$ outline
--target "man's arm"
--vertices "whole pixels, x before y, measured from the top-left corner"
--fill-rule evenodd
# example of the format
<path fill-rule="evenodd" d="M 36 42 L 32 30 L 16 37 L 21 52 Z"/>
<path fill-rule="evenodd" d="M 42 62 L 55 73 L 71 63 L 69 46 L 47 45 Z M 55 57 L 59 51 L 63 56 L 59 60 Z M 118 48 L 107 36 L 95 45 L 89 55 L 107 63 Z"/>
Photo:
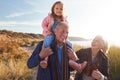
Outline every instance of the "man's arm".
<path fill-rule="evenodd" d="M 38 65 L 41 59 L 39 56 L 40 51 L 42 47 L 43 42 L 42 41 L 40 42 L 39 43 L 34 50 L 32 54 L 28 60 L 27 62 L 27 66 L 30 68 L 32 68 Z"/>

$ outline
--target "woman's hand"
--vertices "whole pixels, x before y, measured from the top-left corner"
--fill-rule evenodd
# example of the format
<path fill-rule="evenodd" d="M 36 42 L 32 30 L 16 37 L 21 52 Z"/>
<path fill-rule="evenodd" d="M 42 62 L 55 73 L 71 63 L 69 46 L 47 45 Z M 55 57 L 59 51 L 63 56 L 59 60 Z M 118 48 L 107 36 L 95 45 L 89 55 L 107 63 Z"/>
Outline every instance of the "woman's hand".
<path fill-rule="evenodd" d="M 47 57 L 53 53 L 50 47 L 46 48 L 44 48 L 44 45 L 43 45 L 41 50 L 39 54 L 40 58 L 42 58 L 43 60 L 43 58 Z"/>
<path fill-rule="evenodd" d="M 102 80 L 102 77 L 104 77 L 102 73 L 97 69 L 95 71 L 94 69 L 92 73 L 92 77 L 93 77 L 98 80 Z"/>

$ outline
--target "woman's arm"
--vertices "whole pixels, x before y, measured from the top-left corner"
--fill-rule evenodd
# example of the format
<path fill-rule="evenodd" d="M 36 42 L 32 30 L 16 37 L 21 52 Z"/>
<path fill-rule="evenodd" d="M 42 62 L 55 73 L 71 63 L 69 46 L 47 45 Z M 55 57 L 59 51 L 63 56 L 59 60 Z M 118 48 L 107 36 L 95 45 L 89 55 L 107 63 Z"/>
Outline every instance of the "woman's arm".
<path fill-rule="evenodd" d="M 99 70 L 98 69 L 94 70 L 93 69 L 92 75 L 93 77 L 99 80 L 109 80 L 109 76 L 108 67 L 108 59 L 105 55 L 102 59 L 102 63 L 99 65 L 101 66 Z"/>
<path fill-rule="evenodd" d="M 109 62 L 107 57 L 105 57 L 104 61 L 103 59 L 103 63 L 102 67 L 103 65 L 102 69 L 102 73 L 105 79 L 105 80 L 109 80 L 110 76 L 109 78 Z"/>

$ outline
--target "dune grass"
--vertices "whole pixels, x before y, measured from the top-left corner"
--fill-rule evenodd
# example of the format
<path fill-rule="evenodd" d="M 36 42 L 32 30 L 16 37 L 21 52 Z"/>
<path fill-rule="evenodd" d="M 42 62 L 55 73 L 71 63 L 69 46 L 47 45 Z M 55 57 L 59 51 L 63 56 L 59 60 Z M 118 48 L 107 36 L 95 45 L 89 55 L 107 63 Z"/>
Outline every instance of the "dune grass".
<path fill-rule="evenodd" d="M 112 79 L 113 80 L 120 80 L 120 47 L 115 46 L 111 46 L 108 52 L 107 57 L 108 55 L 110 65 L 109 66 L 110 71 L 110 75 Z"/>

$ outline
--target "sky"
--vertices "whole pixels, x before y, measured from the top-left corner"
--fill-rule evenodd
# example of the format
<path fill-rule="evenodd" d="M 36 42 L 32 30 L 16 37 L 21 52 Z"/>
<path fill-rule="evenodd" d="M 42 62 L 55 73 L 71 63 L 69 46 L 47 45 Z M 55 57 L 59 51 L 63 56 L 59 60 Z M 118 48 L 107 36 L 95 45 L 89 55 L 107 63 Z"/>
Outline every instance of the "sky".
<path fill-rule="evenodd" d="M 81 37 L 89 39 L 93 39 L 96 35 L 100 35 L 104 37 L 104 38 L 108 40 L 108 42 L 116 44 L 120 46 L 120 29 L 119 31 L 120 23 L 120 1 L 118 0 L 61 0 L 64 4 L 64 13 L 67 17 L 67 19 L 70 25 L 69 36 L 74 36 Z M 0 0 L 0 30 L 1 30 L 5 29 L 14 31 L 19 32 L 35 33 L 42 34 L 42 28 L 41 24 L 43 19 L 51 12 L 51 8 L 52 6 L 57 0 L 16 0 Z"/>

